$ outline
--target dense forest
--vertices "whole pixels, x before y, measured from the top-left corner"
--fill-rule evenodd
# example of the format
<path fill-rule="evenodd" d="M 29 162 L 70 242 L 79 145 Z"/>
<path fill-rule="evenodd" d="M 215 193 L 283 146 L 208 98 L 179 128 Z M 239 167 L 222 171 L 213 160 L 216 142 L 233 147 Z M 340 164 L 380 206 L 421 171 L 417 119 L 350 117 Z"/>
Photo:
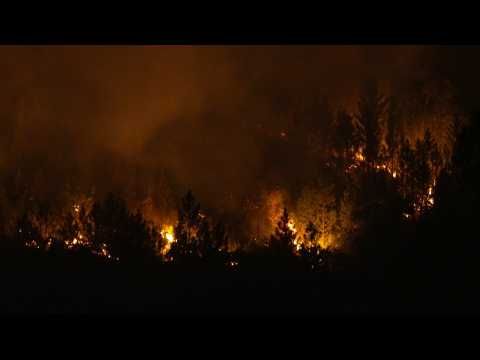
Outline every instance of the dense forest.
<path fill-rule="evenodd" d="M 405 311 L 406 304 L 419 311 L 435 302 L 442 311 L 461 308 L 465 311 L 475 311 L 478 243 L 476 239 L 476 207 L 478 202 L 480 113 L 460 105 L 452 82 L 426 82 L 403 93 L 386 88 L 378 78 L 369 77 L 359 84 L 359 91 L 352 105 L 331 101 L 327 93 L 320 93 L 305 100 L 285 99 L 284 119 L 269 128 L 257 123 L 248 130 L 262 150 L 265 161 L 253 190 L 236 200 L 241 206 L 228 206 L 230 194 L 224 195 L 224 207 L 202 206 L 204 199 L 191 190 L 180 193 L 166 170 L 160 169 L 154 173 L 138 165 L 107 159 L 104 178 L 120 172 L 130 180 L 121 184 L 90 181 L 76 181 L 74 177 L 64 180 L 62 189 L 48 186 L 55 167 L 43 167 L 45 159 L 27 159 L 12 167 L 8 157 L 18 159 L 10 142 L 8 121 L 3 127 L 0 197 L 0 232 L 4 271 L 32 271 L 37 279 L 46 267 L 56 285 L 84 273 L 85 282 L 105 286 L 102 279 L 113 285 L 111 272 L 137 274 L 141 280 L 131 282 L 128 296 L 141 292 L 139 282 L 163 287 L 159 296 L 173 307 L 183 302 L 169 298 L 179 287 L 210 289 L 203 281 L 239 282 L 254 278 L 257 285 L 240 285 L 234 290 L 208 290 L 218 299 L 233 291 L 223 310 L 245 305 L 247 293 L 274 302 L 297 297 L 309 304 L 297 311 L 322 312 L 384 311 L 387 301 L 377 297 L 381 281 L 383 293 L 393 291 L 389 301 Z M 297 283 L 276 287 L 271 283 L 289 276 L 299 277 L 310 284 L 299 288 Z M 157 311 L 158 299 L 148 304 L 136 305 L 142 311 Z M 358 296 L 366 288 L 370 296 L 366 311 Z M 35 299 L 36 306 L 14 305 L 14 310 L 37 309 L 41 301 Z M 345 290 L 335 279 L 354 281 Z M 95 310 L 123 311 L 111 304 Z M 215 171 L 211 171 L 211 192 L 216 188 Z M 411 294 L 416 300 L 401 300 L 399 294 Z M 177 285 L 165 285 L 168 281 L 177 280 Z M 270 282 L 259 285 L 265 275 Z M 78 296 L 87 296 L 83 286 Z M 71 311 L 73 300 L 64 305 Z M 209 273 L 208 280 L 196 276 Z M 439 295 L 442 288 L 447 288 L 447 294 Z"/>

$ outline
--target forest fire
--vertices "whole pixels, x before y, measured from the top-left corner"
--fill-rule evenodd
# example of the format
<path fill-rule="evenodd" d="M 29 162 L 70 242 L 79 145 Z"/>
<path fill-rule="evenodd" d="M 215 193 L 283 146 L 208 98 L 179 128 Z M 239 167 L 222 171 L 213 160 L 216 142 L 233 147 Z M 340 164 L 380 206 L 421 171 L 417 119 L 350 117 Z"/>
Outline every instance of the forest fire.
<path fill-rule="evenodd" d="M 325 190 L 311 189 L 298 199 L 298 203 L 293 205 L 296 216 L 291 215 L 286 225 L 292 234 L 292 241 L 297 256 L 303 247 L 309 248 L 317 246 L 321 249 L 341 248 L 341 244 L 353 227 L 349 206 L 345 199 L 342 203 L 342 212 L 338 212 L 333 205 L 335 201 L 327 187 Z M 69 221 L 72 226 L 71 235 L 63 240 L 65 248 L 72 250 L 80 248 L 90 249 L 92 253 L 106 258 L 119 260 L 119 257 L 111 254 L 108 245 L 104 242 L 95 247 L 92 242 L 94 236 L 93 207 L 94 199 L 80 196 L 80 200 L 73 203 Z M 267 217 L 267 226 L 263 226 L 264 236 L 272 233 L 281 217 L 282 209 L 286 207 L 288 195 L 285 190 L 276 189 L 267 193 L 264 208 L 254 205 L 252 209 L 263 212 L 257 215 Z M 354 153 L 347 171 L 353 175 L 357 172 L 361 172 L 369 168 L 381 173 L 387 174 L 399 184 L 406 180 L 403 176 L 405 172 L 393 167 L 389 162 L 377 162 L 373 164 L 366 164 L 366 159 L 360 146 Z M 427 209 L 431 208 L 434 204 L 435 178 L 433 178 L 432 184 L 428 186 L 425 194 L 416 193 L 412 202 L 413 214 L 407 211 L 402 214 L 404 218 L 409 219 L 418 218 Z M 174 226 L 170 224 L 165 224 L 160 227 L 160 240 L 157 252 L 167 260 L 173 244 L 178 241 L 175 237 Z M 35 226 L 43 230 L 42 237 L 47 240 L 46 249 L 50 248 L 56 236 L 51 230 L 52 226 L 46 227 L 35 217 Z M 42 248 L 38 238 L 25 241 L 26 246 L 37 249 Z M 195 237 L 199 236 L 200 227 L 192 227 L 191 234 Z M 205 222 L 207 218 L 205 213 L 198 212 L 198 219 Z M 52 227 L 60 228 L 62 225 L 60 221 Z M 228 266 L 235 267 L 236 263 L 231 261 Z M 358 164 L 367 165 L 361 168 Z M 21 227 L 18 233 L 23 233 Z M 258 233 L 255 239 L 262 234 Z"/>
<path fill-rule="evenodd" d="M 90 177 L 78 178 L 68 172 L 62 179 L 64 188 L 50 190 L 48 175 L 17 175 L 13 172 L 4 185 L 7 190 L 1 199 L 5 204 L 4 214 L 13 214 L 4 227 L 9 237 L 17 238 L 28 247 L 49 250 L 59 246 L 71 251 L 86 250 L 109 259 L 121 259 L 131 253 L 142 254 L 152 251 L 161 259 L 186 256 L 207 257 L 217 253 L 229 253 L 233 249 L 252 249 L 270 242 L 272 237 L 288 238 L 297 256 L 306 248 L 345 252 L 358 236 L 386 213 L 405 224 L 404 218 L 413 224 L 435 207 L 436 180 L 451 161 L 443 145 L 453 146 L 456 138 L 438 131 L 430 132 L 428 125 L 436 118 L 433 110 L 425 108 L 419 113 L 416 105 L 407 106 L 417 95 L 405 99 L 373 78 L 355 85 L 357 106 L 347 104 L 343 101 L 330 101 L 326 95 L 315 94 L 309 99 L 287 101 L 279 123 L 261 125 L 270 132 L 250 130 L 258 127 L 259 118 L 242 121 L 240 138 L 231 138 L 239 149 L 230 149 L 230 140 L 219 136 L 214 139 L 233 152 L 226 160 L 220 152 L 208 151 L 198 159 L 188 146 L 195 144 L 195 149 L 210 146 L 208 141 L 198 146 L 196 136 L 180 126 L 179 135 L 169 140 L 163 137 L 166 131 L 153 132 L 144 147 L 138 146 L 138 158 L 121 147 L 122 156 L 107 153 L 102 166 L 85 161 L 94 170 Z M 190 187 L 197 189 L 205 207 L 200 208 L 191 195 L 178 201 L 182 195 L 179 189 Z M 224 186 L 233 188 L 216 190 L 209 177 L 216 171 L 222 172 Z M 247 167 L 231 168 L 233 160 L 251 160 Z M 196 162 L 184 167 L 183 160 L 193 157 Z M 266 179 L 254 180 L 248 172 L 262 175 Z M 399 100 L 405 113 L 400 114 L 395 104 Z M 159 161 L 156 156 L 166 151 L 169 156 Z M 197 162 L 209 169 L 208 173 L 195 166 Z M 245 208 L 234 199 L 248 200 Z M 224 260 L 223 264 L 234 266 L 234 260 Z M 288 209 L 288 222 L 282 220 Z M 174 156 L 179 151 L 185 158 Z M 72 160 L 72 170 L 78 165 Z M 441 118 L 454 121 L 446 115 Z"/>
<path fill-rule="evenodd" d="M 7 313 L 21 306 L 28 311 L 69 312 L 152 312 L 221 314 L 237 308 L 245 315 L 247 305 L 259 312 L 290 312 L 293 316 L 371 311 L 383 315 L 386 310 L 406 314 L 405 310 L 436 312 L 453 303 L 461 312 L 468 306 L 477 307 L 479 263 L 477 233 L 480 173 L 480 123 L 477 76 L 479 59 L 470 47 L 370 46 L 229 46 L 59 47 L 1 46 L 2 98 L 0 129 L 0 251 L 6 286 L 3 299 Z"/>

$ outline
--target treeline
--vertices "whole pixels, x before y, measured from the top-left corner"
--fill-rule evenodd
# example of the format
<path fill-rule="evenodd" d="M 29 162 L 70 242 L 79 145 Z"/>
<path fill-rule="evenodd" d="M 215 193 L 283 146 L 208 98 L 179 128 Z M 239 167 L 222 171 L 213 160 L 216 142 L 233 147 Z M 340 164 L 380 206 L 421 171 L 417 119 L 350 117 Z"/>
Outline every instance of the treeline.
<path fill-rule="evenodd" d="M 449 165 L 454 142 L 466 119 L 454 111 L 448 116 L 444 115 L 440 129 L 420 125 L 420 119 L 416 131 L 410 130 L 412 119 L 421 113 L 425 117 L 425 113 L 417 110 L 404 99 L 384 94 L 374 80 L 365 84 L 355 109 L 350 111 L 342 107 L 334 108 L 324 96 L 316 106 L 306 106 L 305 111 L 294 115 L 294 122 L 279 134 L 278 157 L 274 163 L 284 168 L 284 180 L 279 178 L 278 187 L 286 189 L 289 199 L 285 196 L 280 200 L 289 210 L 296 227 L 300 244 L 317 243 L 323 248 L 355 248 L 358 239 L 383 222 L 402 223 L 416 221 L 434 207 L 437 179 L 442 170 Z M 266 241 L 275 224 L 263 223 L 256 219 L 269 210 L 261 204 L 269 201 L 268 194 L 265 199 L 257 196 L 258 210 L 252 212 L 252 233 L 256 227 L 264 229 L 260 236 Z M 440 115 L 432 113 L 430 118 L 435 119 Z M 277 219 L 282 215 L 277 211 Z M 303 240 L 314 237 L 311 241 Z M 436 123 L 431 119 L 430 125 Z"/>

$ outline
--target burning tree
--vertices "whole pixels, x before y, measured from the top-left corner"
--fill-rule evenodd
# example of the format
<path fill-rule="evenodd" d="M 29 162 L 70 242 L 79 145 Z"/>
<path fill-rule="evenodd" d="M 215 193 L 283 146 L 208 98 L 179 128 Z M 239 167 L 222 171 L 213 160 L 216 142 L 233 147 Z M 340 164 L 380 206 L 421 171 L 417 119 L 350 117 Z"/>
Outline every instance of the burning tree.
<path fill-rule="evenodd" d="M 399 155 L 400 191 L 416 213 L 421 214 L 427 209 L 432 207 L 434 202 L 433 195 L 436 179 L 440 172 L 441 166 L 440 155 L 436 142 L 432 139 L 431 134 L 427 129 L 423 138 L 416 141 L 414 149 L 412 148 L 408 140 L 403 140 L 401 146 Z"/>
<path fill-rule="evenodd" d="M 147 259 L 154 256 L 154 240 L 150 231 L 141 213 L 137 211 L 134 215 L 128 211 L 124 200 L 110 193 L 103 202 L 96 202 L 93 207 L 92 212 L 92 216 L 94 224 L 94 230 L 92 234 L 92 241 L 95 251 L 107 256 L 107 250 L 114 258 L 119 258 L 125 261 L 132 260 Z"/>
<path fill-rule="evenodd" d="M 389 168 L 392 172 L 396 167 L 395 161 L 397 153 L 400 138 L 399 134 L 400 120 L 400 113 L 399 106 L 397 100 L 393 97 L 389 98 L 386 122 L 386 128 L 387 132 L 385 138 L 387 147 Z"/>
<path fill-rule="evenodd" d="M 294 253 L 295 249 L 295 244 L 296 236 L 294 230 L 292 229 L 291 222 L 288 212 L 286 208 L 284 208 L 283 213 L 276 227 L 275 232 L 270 239 L 270 247 L 274 252 L 281 256 L 289 255 Z"/>
<path fill-rule="evenodd" d="M 305 230 L 303 246 L 304 247 L 310 248 L 318 246 L 318 240 L 321 236 L 322 235 L 321 231 L 317 228 L 313 222 L 309 221 L 307 226 Z"/>
<path fill-rule="evenodd" d="M 178 210 L 178 221 L 175 227 L 175 234 L 176 242 L 173 243 L 169 252 L 169 256 L 176 260 L 187 257 L 197 255 L 197 245 L 196 238 L 202 223 L 202 219 L 200 215 L 200 206 L 196 201 L 191 191 L 188 191 L 184 198 L 182 198 L 181 205 Z"/>
<path fill-rule="evenodd" d="M 226 263 L 228 250 L 228 236 L 224 224 L 220 221 L 212 228 L 210 222 L 205 215 L 200 212 L 200 207 L 190 190 L 182 200 L 181 205 L 178 211 L 178 221 L 175 227 L 175 240 L 171 244 L 168 252 L 167 257 L 176 261 L 192 260 L 200 258 L 212 262 L 217 262 Z"/>
<path fill-rule="evenodd" d="M 353 123 L 353 118 L 345 110 L 341 109 L 337 114 L 335 126 L 335 130 L 333 133 L 332 145 L 333 151 L 333 178 L 336 211 L 340 212 L 345 192 L 348 186 L 348 181 L 349 169 L 355 164 L 355 150 L 358 146 L 356 129 Z"/>
<path fill-rule="evenodd" d="M 307 232 L 308 223 L 312 223 L 314 228 L 318 230 L 315 237 L 316 244 L 322 248 L 338 247 L 341 244 L 344 233 L 339 231 L 339 225 L 341 222 L 343 228 L 347 228 L 350 223 L 350 218 L 349 209 L 344 198 L 341 200 L 343 204 L 340 208 L 336 208 L 335 190 L 335 186 L 318 183 L 304 187 L 297 202 L 296 211 L 296 218 L 298 223 L 299 233 L 305 236 Z"/>

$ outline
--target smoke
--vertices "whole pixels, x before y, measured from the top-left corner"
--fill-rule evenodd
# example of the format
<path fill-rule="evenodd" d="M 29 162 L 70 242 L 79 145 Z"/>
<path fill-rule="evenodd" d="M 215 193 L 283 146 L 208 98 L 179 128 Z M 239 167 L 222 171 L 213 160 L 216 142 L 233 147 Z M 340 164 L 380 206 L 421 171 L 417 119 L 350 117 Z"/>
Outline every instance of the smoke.
<path fill-rule="evenodd" d="M 333 103 L 353 108 L 358 87 L 365 77 L 374 75 L 393 88 L 402 88 L 404 83 L 409 81 L 421 48 L 393 46 L 372 47 L 352 46 L 114 46 L 60 46 L 18 47 L 5 46 L 0 48 L 2 135 L 1 174 L 22 170 L 26 174 L 45 173 L 43 184 L 52 193 L 71 181 L 115 189 L 133 181 L 141 182 L 158 174 L 166 174 L 177 197 L 190 187 L 205 206 L 231 211 L 238 207 L 242 197 L 260 186 L 266 163 L 272 160 L 265 156 L 266 139 L 258 135 L 258 129 L 271 129 L 271 133 L 278 133 L 287 122 L 294 104 L 308 103 L 326 94 Z M 282 175 L 294 177 L 303 163 L 296 160 L 295 165 L 287 164 Z"/>

